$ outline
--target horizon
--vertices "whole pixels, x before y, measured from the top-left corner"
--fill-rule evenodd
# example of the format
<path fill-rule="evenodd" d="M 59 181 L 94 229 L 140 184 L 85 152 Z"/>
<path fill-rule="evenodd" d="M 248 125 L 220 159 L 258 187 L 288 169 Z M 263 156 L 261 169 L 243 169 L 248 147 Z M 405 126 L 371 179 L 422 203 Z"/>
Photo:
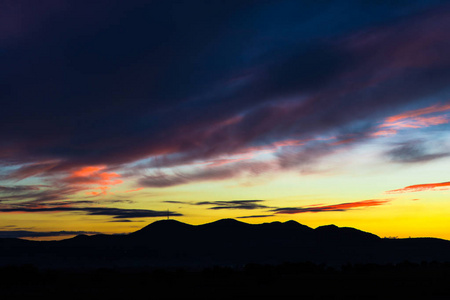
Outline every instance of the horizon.
<path fill-rule="evenodd" d="M 79 236 L 111 235 L 109 236 L 120 235 L 128 235 L 142 230 L 155 223 L 163 223 L 169 221 L 173 221 L 194 227 L 199 227 L 223 221 L 231 220 L 248 225 L 259 225 L 279 223 L 284 224 L 291 222 L 294 222 L 299 225 L 308 227 L 313 230 L 323 227 L 335 226 L 338 228 L 349 228 L 364 232 L 373 234 L 373 233 L 361 230 L 359 228 L 348 226 L 337 226 L 334 224 L 325 224 L 315 227 L 311 227 L 294 220 L 288 220 L 283 222 L 279 221 L 264 222 L 258 223 L 250 223 L 232 218 L 225 218 L 219 219 L 205 223 L 197 224 L 192 224 L 174 219 L 164 219 L 154 220 L 140 228 L 139 228 L 132 232 L 108 234 L 100 232 L 62 232 L 44 232 L 22 231 L 17 231 L 15 236 L 13 231 L 7 232 L 8 236 L 3 236 L 0 230 L 0 238 L 14 238 L 32 241 L 60 241 L 73 238 Z M 410 236 L 401 238 L 397 236 L 382 236 L 375 235 L 382 239 L 417 239 L 430 238 L 450 241 L 447 239 L 425 236 L 412 237 Z"/>
<path fill-rule="evenodd" d="M 366 3 L 354 0 L 326 3 L 314 1 L 171 1 L 154 2 L 139 0 L 113 3 L 106 1 L 43 0 L 38 2 L 17 0 L 0 4 L 0 58 L 3 68 L 0 90 L 3 112 L 0 121 L 0 234 L 28 233 L 33 240 L 57 240 L 80 234 L 127 234 L 159 219 L 174 218 L 184 223 L 198 225 L 229 218 L 253 224 L 292 220 L 312 228 L 328 224 L 355 228 L 383 237 L 432 237 L 450 240 L 450 47 L 450 5 L 444 0 Z"/>

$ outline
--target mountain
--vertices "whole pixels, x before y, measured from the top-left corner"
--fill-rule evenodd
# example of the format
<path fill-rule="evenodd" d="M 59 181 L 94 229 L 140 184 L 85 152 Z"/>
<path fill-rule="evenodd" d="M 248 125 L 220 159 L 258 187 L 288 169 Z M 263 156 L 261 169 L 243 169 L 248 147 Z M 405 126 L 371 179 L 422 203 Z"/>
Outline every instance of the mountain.
<path fill-rule="evenodd" d="M 135 232 L 125 235 L 82 235 L 60 241 L 39 242 L 16 239 L 0 239 L 0 265 L 17 264 L 31 264 L 47 268 L 149 267 L 179 267 L 200 268 L 217 265 L 228 266 L 241 266 L 249 263 L 276 264 L 286 262 L 303 262 L 308 261 L 333 265 L 340 265 L 348 263 L 393 263 L 407 260 L 415 262 L 428 261 L 450 261 L 450 241 L 431 238 L 393 239 L 382 239 L 373 234 L 353 228 L 328 225 L 313 229 L 294 221 L 250 224 L 231 219 L 223 219 L 213 222 L 200 225 L 192 225 L 174 220 L 163 220 L 154 222 Z"/>

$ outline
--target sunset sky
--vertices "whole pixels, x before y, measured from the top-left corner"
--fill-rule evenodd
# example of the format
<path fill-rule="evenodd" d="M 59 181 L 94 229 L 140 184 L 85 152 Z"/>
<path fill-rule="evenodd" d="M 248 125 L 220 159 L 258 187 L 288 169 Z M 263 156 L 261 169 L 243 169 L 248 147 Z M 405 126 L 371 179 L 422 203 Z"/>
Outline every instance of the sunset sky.
<path fill-rule="evenodd" d="M 0 102 L 0 236 L 48 239 L 62 239 L 81 233 L 128 233 L 167 216 L 191 224 L 201 224 L 224 218 L 233 218 L 250 223 L 294 220 L 311 227 L 329 224 L 354 227 L 381 236 L 450 238 L 450 5 L 444 1 L 159 1 L 3 0 L 0 4 Z"/>

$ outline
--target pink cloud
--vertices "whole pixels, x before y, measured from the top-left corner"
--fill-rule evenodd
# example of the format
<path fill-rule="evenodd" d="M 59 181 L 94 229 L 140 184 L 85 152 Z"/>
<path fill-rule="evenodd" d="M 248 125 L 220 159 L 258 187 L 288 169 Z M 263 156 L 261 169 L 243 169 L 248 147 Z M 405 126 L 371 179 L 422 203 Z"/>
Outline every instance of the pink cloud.
<path fill-rule="evenodd" d="M 388 117 L 379 125 L 377 130 L 371 134 L 372 137 L 391 136 L 397 134 L 399 129 L 411 128 L 415 128 L 415 129 L 450 123 L 450 117 L 444 113 L 450 110 L 450 104 L 436 104 L 431 106 L 419 109 L 409 111 Z"/>
<path fill-rule="evenodd" d="M 400 120 L 413 118 L 416 117 L 433 113 L 442 112 L 450 110 L 450 104 L 443 105 L 437 104 L 425 108 L 414 110 L 408 111 L 404 113 L 393 116 L 390 117 L 385 120 L 385 122 L 390 123 L 392 123 Z"/>

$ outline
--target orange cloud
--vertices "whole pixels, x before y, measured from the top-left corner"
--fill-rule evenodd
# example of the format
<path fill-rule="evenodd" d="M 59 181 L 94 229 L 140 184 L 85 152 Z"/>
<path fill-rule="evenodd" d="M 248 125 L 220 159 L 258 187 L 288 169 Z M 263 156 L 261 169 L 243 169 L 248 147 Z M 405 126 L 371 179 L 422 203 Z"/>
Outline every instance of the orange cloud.
<path fill-rule="evenodd" d="M 128 193 L 140 191 L 141 190 L 145 188 L 143 187 L 139 187 L 141 188 L 138 188 L 131 190 L 124 191 L 124 193 Z"/>
<path fill-rule="evenodd" d="M 105 166 L 87 166 L 89 167 L 84 167 L 80 169 L 73 172 L 65 181 L 76 184 L 99 185 L 107 186 L 110 185 L 115 185 L 124 182 L 120 179 L 117 179 L 122 176 L 114 172 L 99 172 L 107 167 Z"/>
<path fill-rule="evenodd" d="M 104 164 L 99 166 L 86 166 L 72 172 L 64 181 L 68 183 L 79 185 L 84 185 L 95 186 L 99 186 L 94 188 L 100 191 L 92 191 L 86 192 L 87 195 L 91 195 L 95 196 L 102 195 L 106 195 L 111 186 L 123 183 L 124 182 L 120 179 L 121 175 L 114 172 L 103 172 L 101 171 L 107 168 Z"/>
<path fill-rule="evenodd" d="M 420 184 L 408 186 L 400 189 L 390 190 L 391 191 L 386 191 L 387 194 L 398 193 L 417 192 L 431 190 L 445 190 L 450 189 L 450 182 L 441 182 L 443 183 L 438 183 Z"/>
<path fill-rule="evenodd" d="M 103 165 L 101 166 L 92 166 L 82 167 L 82 168 L 78 170 L 73 172 L 71 177 L 86 177 L 92 175 L 92 174 L 97 172 L 106 168 L 107 167 Z"/>
<path fill-rule="evenodd" d="M 91 195 L 95 196 L 102 195 L 107 195 L 107 190 L 111 189 L 110 188 L 109 186 L 102 186 L 97 188 L 97 189 L 101 190 L 98 192 L 96 191 L 86 192 L 87 195 Z"/>
<path fill-rule="evenodd" d="M 355 208 L 377 206 L 385 204 L 392 200 L 388 199 L 383 200 L 375 199 L 367 200 L 353 202 L 336 204 L 332 205 L 322 205 L 318 204 L 314 205 L 310 205 L 305 207 L 293 207 L 279 208 L 272 210 L 277 214 L 293 214 L 311 212 L 317 213 L 315 212 L 338 211 L 346 211 Z"/>

